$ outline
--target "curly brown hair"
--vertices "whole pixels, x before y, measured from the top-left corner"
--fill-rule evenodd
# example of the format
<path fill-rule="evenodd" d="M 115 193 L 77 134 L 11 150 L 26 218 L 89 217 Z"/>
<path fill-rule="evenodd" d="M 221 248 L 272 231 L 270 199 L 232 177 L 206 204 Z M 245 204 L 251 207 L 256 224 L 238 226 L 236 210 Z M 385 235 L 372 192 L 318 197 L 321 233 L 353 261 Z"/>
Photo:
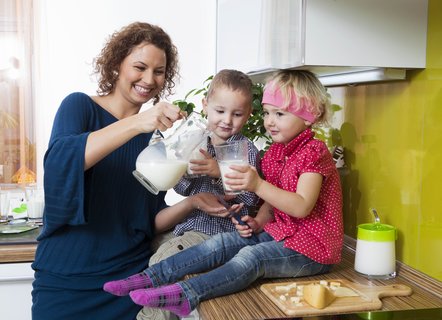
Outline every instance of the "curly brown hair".
<path fill-rule="evenodd" d="M 154 104 L 158 102 L 161 97 L 171 95 L 175 86 L 175 78 L 179 78 L 178 54 L 177 49 L 166 32 L 162 28 L 148 23 L 138 22 L 134 22 L 113 33 L 110 37 L 98 56 L 93 60 L 94 69 L 94 73 L 98 75 L 98 84 L 97 95 L 103 96 L 113 92 L 118 76 L 118 71 L 120 66 L 123 61 L 131 52 L 134 47 L 144 42 L 151 44 L 164 51 L 166 55 L 166 62 L 165 83 L 160 93 L 154 97 Z"/>

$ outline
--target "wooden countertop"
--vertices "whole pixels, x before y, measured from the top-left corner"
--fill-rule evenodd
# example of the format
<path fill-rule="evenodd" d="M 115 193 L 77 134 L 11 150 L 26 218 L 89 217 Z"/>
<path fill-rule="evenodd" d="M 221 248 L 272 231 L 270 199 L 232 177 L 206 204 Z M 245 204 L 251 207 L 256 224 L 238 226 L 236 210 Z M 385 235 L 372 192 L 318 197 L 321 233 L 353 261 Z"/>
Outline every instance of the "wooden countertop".
<path fill-rule="evenodd" d="M 333 269 L 331 273 L 318 276 L 300 278 L 296 280 L 343 279 L 365 285 L 389 285 L 397 283 L 405 284 L 413 289 L 413 295 L 403 297 L 386 297 L 382 299 L 383 305 L 381 310 L 390 311 L 416 309 L 438 308 L 442 307 L 442 282 L 432 278 L 410 267 L 398 262 L 397 267 L 397 278 L 389 280 L 369 280 L 354 271 L 354 254 L 355 240 L 346 236 L 346 244 L 344 248 L 342 262 Z M 256 282 L 247 289 L 232 295 L 216 298 L 202 302 L 197 309 L 202 320 L 216 320 L 223 319 L 240 320 L 263 319 L 293 318 L 286 315 L 261 292 L 260 285 L 264 283 L 275 282 L 293 281 L 293 279 L 282 278 L 284 279 L 265 279 Z M 10 242 L 0 241 L 0 263 L 33 262 L 37 243 L 34 239 L 20 243 L 10 238 Z"/>
<path fill-rule="evenodd" d="M 339 265 L 335 266 L 331 273 L 323 275 L 310 277 L 283 279 L 265 279 L 256 282 L 247 289 L 238 293 L 216 298 L 202 302 L 198 308 L 199 316 L 204 320 L 214 320 L 223 319 L 240 320 L 263 319 L 294 318 L 284 314 L 260 289 L 260 285 L 264 283 L 274 282 L 314 280 L 327 279 L 343 279 L 365 285 L 389 285 L 398 283 L 406 285 L 412 288 L 413 292 L 411 296 L 397 297 L 388 297 L 382 298 L 383 306 L 381 310 L 389 311 L 415 309 L 438 308 L 442 307 L 442 282 L 432 278 L 403 264 L 398 263 L 397 268 L 397 275 L 395 279 L 385 280 L 369 280 L 354 271 L 354 240 L 346 236 L 346 244 L 343 251 L 343 257 L 342 261 Z"/>
<path fill-rule="evenodd" d="M 0 234 L 0 263 L 30 262 L 34 261 L 36 246 L 37 248 L 37 243 L 36 239 L 41 231 L 41 228 L 40 228 L 22 233 L 16 234 Z"/>
<path fill-rule="evenodd" d="M 6 244 L 0 244 L 0 263 L 11 263 L 26 262 L 30 262 L 34 261 L 35 253 L 37 245 L 36 243 L 34 244 L 12 244 L 14 245 Z"/>

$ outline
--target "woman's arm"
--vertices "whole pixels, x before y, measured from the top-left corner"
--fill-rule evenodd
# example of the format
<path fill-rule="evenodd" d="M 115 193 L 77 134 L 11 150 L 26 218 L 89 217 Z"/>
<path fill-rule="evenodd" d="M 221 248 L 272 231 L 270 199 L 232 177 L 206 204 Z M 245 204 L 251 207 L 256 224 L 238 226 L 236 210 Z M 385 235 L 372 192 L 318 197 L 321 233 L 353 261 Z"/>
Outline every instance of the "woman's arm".
<path fill-rule="evenodd" d="M 230 214 L 226 209 L 217 199 L 214 194 L 202 192 L 192 196 L 190 196 L 175 204 L 160 211 L 155 218 L 155 224 L 156 232 L 159 233 L 163 232 L 172 228 L 176 225 L 181 222 L 192 212 L 197 209 L 205 212 L 210 215 L 221 217 L 226 217 Z"/>
<path fill-rule="evenodd" d="M 114 123 L 99 130 L 90 133 L 87 139 L 85 153 L 85 171 L 94 165 L 99 161 L 135 136 L 141 133 L 151 132 L 156 129 L 165 130 L 172 127 L 173 122 L 181 118 L 181 113 L 179 107 L 168 103 L 160 102 L 152 108 L 145 111 L 122 119 Z"/>

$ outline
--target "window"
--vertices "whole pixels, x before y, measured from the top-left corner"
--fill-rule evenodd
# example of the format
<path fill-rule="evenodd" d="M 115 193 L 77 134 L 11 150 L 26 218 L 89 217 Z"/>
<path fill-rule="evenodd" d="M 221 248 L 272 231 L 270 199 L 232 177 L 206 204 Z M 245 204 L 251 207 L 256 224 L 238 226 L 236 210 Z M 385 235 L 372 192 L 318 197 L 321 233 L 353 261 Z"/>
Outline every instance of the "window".
<path fill-rule="evenodd" d="M 36 182 L 36 152 L 34 122 L 34 113 L 32 91 L 32 17 L 32 0 L 0 0 L 0 184 L 23 184 Z"/>

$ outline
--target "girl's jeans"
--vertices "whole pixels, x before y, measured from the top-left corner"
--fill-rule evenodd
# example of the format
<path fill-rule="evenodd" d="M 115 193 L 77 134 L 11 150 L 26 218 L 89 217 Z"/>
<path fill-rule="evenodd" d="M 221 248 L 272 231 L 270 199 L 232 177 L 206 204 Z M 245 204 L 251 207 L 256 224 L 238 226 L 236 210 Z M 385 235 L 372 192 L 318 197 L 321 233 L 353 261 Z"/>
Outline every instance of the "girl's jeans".
<path fill-rule="evenodd" d="M 300 277 L 313 275 L 327 272 L 331 269 L 331 265 L 325 265 L 318 263 L 295 251 L 284 247 L 282 242 L 276 242 L 266 231 L 257 235 L 258 240 L 243 238 L 236 232 L 220 233 L 198 245 L 191 247 L 156 264 L 144 271 L 152 280 L 155 287 L 176 282 L 180 280 L 186 275 L 212 270 L 206 273 L 198 275 L 187 280 L 178 282 L 189 300 L 191 308 L 195 309 L 199 302 L 208 299 L 237 292 L 247 287 L 258 278 Z"/>

